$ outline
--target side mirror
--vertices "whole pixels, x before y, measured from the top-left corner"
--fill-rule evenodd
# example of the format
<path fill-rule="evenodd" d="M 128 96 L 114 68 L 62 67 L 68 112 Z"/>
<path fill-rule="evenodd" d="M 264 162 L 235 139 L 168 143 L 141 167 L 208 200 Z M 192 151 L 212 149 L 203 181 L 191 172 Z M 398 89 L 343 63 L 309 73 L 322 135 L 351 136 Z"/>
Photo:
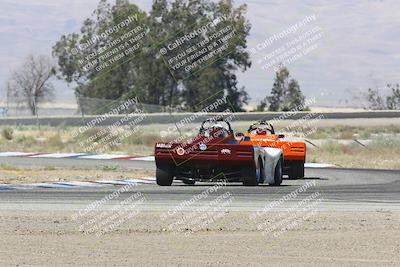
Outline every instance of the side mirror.
<path fill-rule="evenodd" d="M 283 134 L 278 134 L 278 138 L 284 138 L 286 136 Z"/>
<path fill-rule="evenodd" d="M 235 137 L 243 137 L 244 135 L 244 133 L 239 132 L 235 134 Z"/>

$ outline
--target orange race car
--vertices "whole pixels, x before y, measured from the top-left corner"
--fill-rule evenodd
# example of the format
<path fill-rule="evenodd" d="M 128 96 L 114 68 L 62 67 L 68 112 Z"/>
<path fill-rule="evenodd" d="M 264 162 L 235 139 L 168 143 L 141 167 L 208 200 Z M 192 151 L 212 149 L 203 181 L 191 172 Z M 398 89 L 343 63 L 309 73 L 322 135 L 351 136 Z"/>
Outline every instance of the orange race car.
<path fill-rule="evenodd" d="M 252 144 L 253 146 L 278 148 L 282 149 L 284 157 L 284 163 L 283 174 L 288 175 L 290 179 L 304 178 L 304 166 L 306 155 L 306 146 L 304 142 L 296 142 L 284 141 L 285 136 L 282 134 L 276 134 L 274 128 L 271 124 L 266 121 L 258 121 L 250 126 L 246 134 L 243 135 L 240 144 L 247 145 Z"/>

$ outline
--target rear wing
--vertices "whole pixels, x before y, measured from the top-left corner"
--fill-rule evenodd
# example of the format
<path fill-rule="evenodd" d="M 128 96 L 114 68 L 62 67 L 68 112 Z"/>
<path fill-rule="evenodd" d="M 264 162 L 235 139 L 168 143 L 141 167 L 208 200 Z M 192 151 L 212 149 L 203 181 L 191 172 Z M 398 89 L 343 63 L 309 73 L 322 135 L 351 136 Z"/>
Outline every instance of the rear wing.
<path fill-rule="evenodd" d="M 171 144 L 157 143 L 155 146 L 155 158 L 156 162 L 165 162 L 170 161 L 177 164 L 192 160 L 209 162 L 221 160 L 233 160 L 244 161 L 249 160 L 254 161 L 254 149 L 252 145 L 243 145 L 222 143 L 204 144 Z"/>

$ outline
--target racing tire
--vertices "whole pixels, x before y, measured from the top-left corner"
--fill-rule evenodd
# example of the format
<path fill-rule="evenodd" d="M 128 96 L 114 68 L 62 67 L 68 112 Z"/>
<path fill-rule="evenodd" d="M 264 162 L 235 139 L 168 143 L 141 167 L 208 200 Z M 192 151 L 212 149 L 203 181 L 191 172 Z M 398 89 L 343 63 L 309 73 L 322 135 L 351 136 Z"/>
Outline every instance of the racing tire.
<path fill-rule="evenodd" d="M 304 178 L 304 162 L 302 161 L 295 161 L 290 165 L 290 169 L 288 175 L 290 180 L 291 179 L 297 179 Z"/>
<path fill-rule="evenodd" d="M 264 183 L 265 175 L 264 165 L 263 164 L 261 158 L 259 158 L 260 174 L 259 173 L 258 183 L 262 183 L 260 184 Z"/>
<path fill-rule="evenodd" d="M 256 169 L 246 169 L 242 170 L 243 184 L 245 186 L 257 186 L 262 179 L 263 171 L 262 165 L 261 162 L 262 162 L 259 158 L 259 163 Z"/>
<path fill-rule="evenodd" d="M 165 168 L 161 169 L 162 168 L 157 168 L 156 171 L 156 179 L 157 185 L 162 186 L 171 186 L 174 178 L 173 170 L 169 168 Z"/>
<path fill-rule="evenodd" d="M 282 159 L 279 159 L 279 160 L 275 168 L 274 173 L 274 182 L 269 185 L 275 186 L 277 186 L 281 185 L 283 177 L 283 164 Z"/>

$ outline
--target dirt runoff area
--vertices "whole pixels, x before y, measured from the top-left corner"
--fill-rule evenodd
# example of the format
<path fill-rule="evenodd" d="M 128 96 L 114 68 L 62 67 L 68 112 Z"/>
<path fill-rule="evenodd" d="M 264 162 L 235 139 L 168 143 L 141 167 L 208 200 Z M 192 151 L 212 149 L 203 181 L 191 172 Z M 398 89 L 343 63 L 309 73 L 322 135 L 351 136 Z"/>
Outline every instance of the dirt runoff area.
<path fill-rule="evenodd" d="M 62 168 L 18 168 L 14 167 L 0 166 L 0 183 L 9 184 L 23 184 L 32 183 L 55 182 L 85 181 L 108 180 L 115 180 L 140 179 L 144 177 L 154 177 L 154 170 L 134 169 L 128 171 L 114 168 L 114 166 L 106 166 L 99 169 L 76 169 L 74 170 Z"/>
<path fill-rule="evenodd" d="M 400 266 L 400 213 L 392 212 L 339 212 L 319 213 L 290 230 L 284 231 L 278 236 L 271 234 L 263 234 L 249 218 L 249 213 L 230 212 L 206 228 L 192 233 L 190 229 L 185 229 L 189 234 L 168 230 L 160 218 L 160 214 L 155 212 L 144 212 L 125 222 L 112 231 L 99 236 L 79 231 L 79 226 L 73 218 L 74 212 L 64 211 L 51 212 L 39 211 L 0 211 L 0 266 L 311 266 Z M 274 219 L 275 214 L 271 212 L 270 219 Z"/>

